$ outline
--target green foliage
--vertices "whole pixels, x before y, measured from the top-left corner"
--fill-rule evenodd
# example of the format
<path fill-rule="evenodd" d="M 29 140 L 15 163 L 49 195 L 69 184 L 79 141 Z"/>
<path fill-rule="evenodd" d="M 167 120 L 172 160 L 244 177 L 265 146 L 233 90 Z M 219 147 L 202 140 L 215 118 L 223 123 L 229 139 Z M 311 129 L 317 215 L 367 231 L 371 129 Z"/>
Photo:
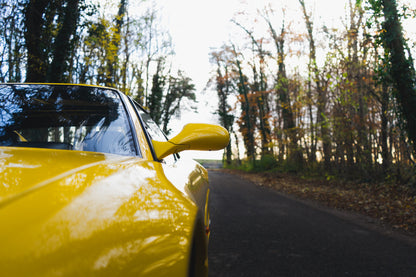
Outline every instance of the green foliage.
<path fill-rule="evenodd" d="M 256 170 L 261 171 L 266 171 L 271 170 L 277 167 L 278 165 L 278 163 L 276 159 L 273 155 L 269 154 L 262 156 L 259 162 L 256 163 Z"/>
<path fill-rule="evenodd" d="M 195 90 L 195 86 L 190 78 L 185 75 L 182 71 L 179 71 L 177 77 L 171 76 L 169 77 L 168 88 L 165 94 L 164 99 L 162 114 L 162 121 L 163 131 L 167 134 L 169 134 L 171 130 L 168 128 L 168 124 L 174 115 L 180 112 L 181 108 L 181 102 L 186 99 L 193 101 L 196 101 Z"/>
<path fill-rule="evenodd" d="M 252 161 L 243 161 L 241 164 L 237 165 L 237 169 L 247 172 L 252 172 L 254 170 L 255 166 Z"/>
<path fill-rule="evenodd" d="M 399 105 L 399 110 L 410 140 L 413 145 L 413 154 L 416 155 L 416 115 L 414 108 L 416 105 L 416 91 L 415 87 L 416 81 L 416 75 L 414 65 L 411 56 L 407 57 L 408 53 L 406 53 L 407 45 L 402 33 L 402 28 L 400 20 L 404 16 L 398 12 L 396 1 L 392 0 L 378 0 L 380 1 L 370 0 L 370 7 L 374 12 L 375 22 L 381 15 L 385 16 L 382 25 L 382 29 L 378 35 L 380 39 L 378 42 L 383 46 L 385 54 L 383 58 L 384 65 L 388 65 L 385 70 L 378 70 L 379 75 L 382 82 L 391 84 L 395 89 L 393 91 Z M 385 77 L 388 72 L 388 78 Z"/>
<path fill-rule="evenodd" d="M 163 62 L 161 59 L 158 64 L 157 71 L 153 76 L 152 80 L 153 80 L 152 84 L 151 93 L 149 96 L 147 106 L 151 114 L 153 119 L 157 125 L 160 125 L 162 120 L 162 112 L 163 114 L 162 107 L 162 102 L 165 83 L 165 78 L 162 74 L 163 67 L 162 66 Z"/>

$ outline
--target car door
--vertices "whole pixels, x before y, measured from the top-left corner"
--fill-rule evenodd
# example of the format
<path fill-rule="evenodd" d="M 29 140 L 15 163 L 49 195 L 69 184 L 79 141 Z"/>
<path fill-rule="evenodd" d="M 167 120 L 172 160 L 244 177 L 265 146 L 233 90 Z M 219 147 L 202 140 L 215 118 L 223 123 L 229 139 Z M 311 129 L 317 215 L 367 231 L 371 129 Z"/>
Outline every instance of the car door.
<path fill-rule="evenodd" d="M 208 233 L 209 230 L 209 197 L 208 174 L 205 168 L 195 161 L 190 159 L 181 158 L 179 154 L 173 154 L 160 161 L 157 161 L 154 154 L 154 159 L 161 164 L 166 177 L 177 189 L 181 191 L 195 202 L 200 212 L 200 216 Z M 150 148 L 153 149 L 152 141 L 167 141 L 168 139 L 166 135 L 161 131 L 158 125 L 154 122 L 149 113 L 148 113 L 136 103 L 133 102 L 134 106 L 142 124 L 144 132 L 145 132 L 148 138 L 148 143 Z"/>

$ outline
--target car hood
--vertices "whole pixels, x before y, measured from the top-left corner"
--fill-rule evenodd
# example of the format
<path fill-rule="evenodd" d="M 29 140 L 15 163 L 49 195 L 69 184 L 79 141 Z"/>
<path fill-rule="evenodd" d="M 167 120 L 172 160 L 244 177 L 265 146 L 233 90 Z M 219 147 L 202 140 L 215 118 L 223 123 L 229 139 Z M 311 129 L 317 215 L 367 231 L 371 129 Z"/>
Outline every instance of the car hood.
<path fill-rule="evenodd" d="M 159 276 L 177 274 L 186 274 L 189 249 L 191 243 L 196 207 L 189 199 L 171 185 L 164 176 L 160 164 L 143 160 L 139 158 L 75 151 L 0 147 L 0 246 L 0 267 L 6 276 L 105 275 L 118 275 L 127 276 L 137 274 L 143 276 Z"/>
<path fill-rule="evenodd" d="M 117 156 L 113 156 L 90 152 L 66 151 L 30 148 L 12 148 L 0 147 L 0 207 L 1 207 L 27 194 L 43 187 L 59 179 L 63 179 L 80 171 L 96 166 L 100 163 L 125 159 Z"/>

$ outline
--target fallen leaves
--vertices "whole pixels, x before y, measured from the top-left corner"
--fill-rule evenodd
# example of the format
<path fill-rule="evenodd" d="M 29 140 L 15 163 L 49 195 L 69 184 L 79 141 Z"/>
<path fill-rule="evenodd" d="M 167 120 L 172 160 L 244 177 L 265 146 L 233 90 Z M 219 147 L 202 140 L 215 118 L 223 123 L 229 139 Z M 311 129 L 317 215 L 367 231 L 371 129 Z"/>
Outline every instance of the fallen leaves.
<path fill-rule="evenodd" d="M 302 199 L 314 200 L 329 207 L 357 212 L 379 220 L 380 223 L 387 224 L 393 228 L 403 230 L 411 234 L 416 234 L 416 191 L 408 187 L 390 184 L 351 183 L 342 182 L 305 179 L 288 174 L 278 173 L 249 173 L 237 170 L 226 170 L 233 174 L 237 174 L 249 180 L 258 185 L 271 187 L 282 193 L 294 195 Z"/>

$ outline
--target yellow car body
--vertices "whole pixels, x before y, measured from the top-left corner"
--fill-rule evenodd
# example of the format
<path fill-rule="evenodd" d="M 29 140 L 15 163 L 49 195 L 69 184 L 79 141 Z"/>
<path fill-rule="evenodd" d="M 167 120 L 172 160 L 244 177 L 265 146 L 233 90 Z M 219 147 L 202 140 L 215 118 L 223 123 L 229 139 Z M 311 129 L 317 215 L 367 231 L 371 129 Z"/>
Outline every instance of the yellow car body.
<path fill-rule="evenodd" d="M 222 127 L 204 124 L 190 125 L 171 140 L 162 141 L 156 140 L 149 135 L 142 117 L 130 100 L 118 91 L 112 91 L 119 98 L 128 116 L 137 147 L 137 155 L 130 155 L 76 150 L 66 150 L 40 147 L 33 147 L 24 132 L 18 128 L 14 129 L 7 124 L 0 125 L 16 134 L 14 144 L 5 139 L 9 145 L 0 146 L 0 270 L 2 276 L 207 276 L 207 248 L 209 224 L 208 196 L 209 192 L 207 171 L 195 161 L 176 159 L 169 163 L 163 159 L 185 149 L 216 150 L 225 147 L 229 139 L 228 134 Z M 0 85 L 0 98 L 5 88 L 10 90 L 9 86 L 32 89 L 39 85 L 18 85 Z M 27 117 L 11 122 L 22 127 Z M 53 89 L 64 85 L 53 85 L 43 84 L 43 89 Z M 36 105 L 44 105 L 45 100 L 36 99 Z M 92 87 L 96 90 L 112 90 L 107 88 Z M 90 87 L 65 85 L 85 89 Z M 3 110 L 2 118 L 8 118 Z M 16 112 L 14 108 L 7 112 Z M 34 109 L 35 116 L 39 110 Z"/>

